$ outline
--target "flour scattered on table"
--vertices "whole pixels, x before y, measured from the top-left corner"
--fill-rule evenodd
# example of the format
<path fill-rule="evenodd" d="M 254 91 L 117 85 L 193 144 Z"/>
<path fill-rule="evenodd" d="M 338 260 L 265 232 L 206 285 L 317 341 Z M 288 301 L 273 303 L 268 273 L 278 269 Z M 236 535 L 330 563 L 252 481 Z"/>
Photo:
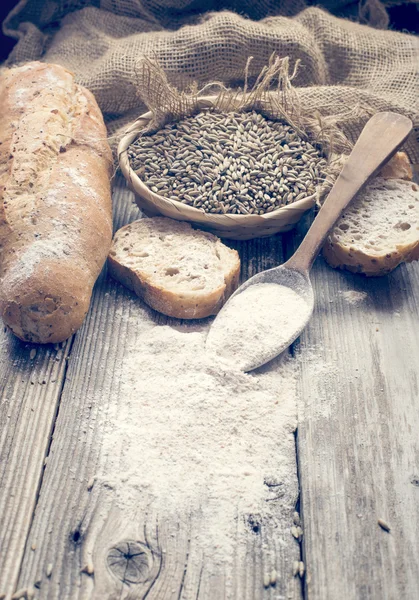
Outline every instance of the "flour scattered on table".
<path fill-rule="evenodd" d="M 345 291 L 341 291 L 340 293 L 343 297 L 349 304 L 356 305 L 361 303 L 367 299 L 369 295 L 365 292 L 354 290 L 347 290 Z"/>
<path fill-rule="evenodd" d="M 336 412 L 338 399 L 336 393 L 337 380 L 342 378 L 342 374 L 339 369 L 339 362 L 335 355 L 331 353 L 323 346 L 309 345 L 301 341 L 294 355 L 296 359 L 302 366 L 305 374 L 304 379 L 309 382 L 309 390 L 300 389 L 299 393 L 305 400 L 299 407 L 298 421 L 301 426 L 307 417 L 307 409 L 309 406 L 309 417 L 311 422 L 332 418 L 334 417 Z"/>
<path fill-rule="evenodd" d="M 273 362 L 269 369 L 264 368 L 253 374 L 247 374 L 215 362 L 204 351 L 206 332 L 180 332 L 166 326 L 157 326 L 142 335 L 136 344 L 126 352 L 125 362 L 121 365 L 121 385 L 120 396 L 123 400 L 110 416 L 104 438 L 103 473 L 97 475 L 97 481 L 112 489 L 117 504 L 126 512 L 140 505 L 165 519 L 171 514 L 184 516 L 199 513 L 200 541 L 215 563 L 232 560 L 238 533 L 249 515 L 263 515 L 279 508 L 273 501 L 280 490 L 281 502 L 294 503 L 298 495 L 293 434 L 296 423 L 296 370 L 293 359 L 285 355 Z"/>

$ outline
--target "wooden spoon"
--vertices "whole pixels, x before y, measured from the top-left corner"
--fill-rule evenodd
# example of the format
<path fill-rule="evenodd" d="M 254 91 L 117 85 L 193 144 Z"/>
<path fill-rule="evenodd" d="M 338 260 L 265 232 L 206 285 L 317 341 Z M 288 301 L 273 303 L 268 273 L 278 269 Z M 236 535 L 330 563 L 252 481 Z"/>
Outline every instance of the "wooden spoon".
<path fill-rule="evenodd" d="M 268 362 L 287 348 L 300 334 L 307 324 L 313 312 L 314 296 L 309 276 L 310 269 L 328 234 L 352 199 L 366 183 L 371 176 L 389 159 L 407 138 L 412 128 L 412 122 L 404 116 L 389 112 L 382 112 L 374 115 L 368 122 L 361 133 L 348 159 L 322 207 L 296 252 L 287 262 L 280 266 L 257 274 L 244 283 L 232 296 L 219 313 L 211 326 L 206 343 L 207 350 L 228 360 L 244 371 L 250 371 Z M 252 323 L 259 322 L 267 308 L 263 303 L 266 296 L 260 295 L 259 313 L 255 319 L 252 314 L 245 314 L 246 328 L 237 320 L 237 296 L 256 284 L 275 284 L 289 288 L 305 300 L 305 310 L 297 309 L 297 303 L 291 326 L 285 330 L 280 318 L 281 306 L 278 306 L 278 317 L 265 324 L 269 329 L 269 335 L 255 343 L 256 332 L 252 328 Z M 234 345 L 234 356 L 229 356 L 229 339 L 234 339 L 235 334 L 240 343 Z M 259 287 L 258 296 L 263 287 Z M 244 296 L 240 304 L 246 301 Z M 301 314 L 301 320 L 296 316 Z"/>

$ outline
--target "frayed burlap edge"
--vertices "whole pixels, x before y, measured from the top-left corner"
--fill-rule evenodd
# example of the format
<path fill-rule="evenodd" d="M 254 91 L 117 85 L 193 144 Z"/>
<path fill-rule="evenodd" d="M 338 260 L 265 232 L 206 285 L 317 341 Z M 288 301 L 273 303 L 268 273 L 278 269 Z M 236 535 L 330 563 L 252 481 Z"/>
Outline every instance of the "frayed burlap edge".
<path fill-rule="evenodd" d="M 168 123 L 178 121 L 202 111 L 205 106 L 204 97 L 209 94 L 215 99 L 208 104 L 208 108 L 225 112 L 246 112 L 255 110 L 270 119 L 287 121 L 301 137 L 320 147 L 328 161 L 326 179 L 317 187 L 317 195 L 320 200 L 330 188 L 341 169 L 346 156 L 353 146 L 338 126 L 338 117 L 322 116 L 320 112 L 308 113 L 301 104 L 297 90 L 292 84 L 300 65 L 300 60 L 296 61 L 291 72 L 289 57 L 281 58 L 272 53 L 268 64 L 261 71 L 254 84 L 250 87 L 248 79 L 249 67 L 253 57 L 248 58 L 244 75 L 244 87 L 233 90 L 228 88 L 221 82 L 215 81 L 209 83 L 200 89 L 193 83 L 186 91 L 180 91 L 169 83 L 166 73 L 156 59 L 144 56 L 138 60 L 135 67 L 136 83 L 139 99 L 146 105 L 152 116 L 146 127 L 138 131 L 138 136 L 156 132 Z M 351 110 L 351 117 L 357 113 L 357 107 Z M 344 116 L 340 113 L 339 120 Z"/>

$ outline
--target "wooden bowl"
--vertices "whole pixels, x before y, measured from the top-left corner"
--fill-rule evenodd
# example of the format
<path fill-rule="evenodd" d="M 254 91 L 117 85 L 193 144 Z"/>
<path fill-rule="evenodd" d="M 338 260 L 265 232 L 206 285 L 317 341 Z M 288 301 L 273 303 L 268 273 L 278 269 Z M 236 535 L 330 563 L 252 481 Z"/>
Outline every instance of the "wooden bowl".
<path fill-rule="evenodd" d="M 293 228 L 303 215 L 315 205 L 316 199 L 316 193 L 307 197 L 263 215 L 245 215 L 227 214 L 223 215 L 204 212 L 202 209 L 198 209 L 180 202 L 171 200 L 153 192 L 138 176 L 131 168 L 128 155 L 128 147 L 135 141 L 139 134 L 148 124 L 152 117 L 152 113 L 148 112 L 139 117 L 128 129 L 118 146 L 119 165 L 131 189 L 134 193 L 136 202 L 140 209 L 148 216 L 164 216 L 178 220 L 191 222 L 201 228 L 211 232 L 220 237 L 238 240 L 243 240 L 269 236 L 281 232 L 286 232 Z M 203 97 L 198 99 L 198 108 L 209 108 L 216 97 Z"/>

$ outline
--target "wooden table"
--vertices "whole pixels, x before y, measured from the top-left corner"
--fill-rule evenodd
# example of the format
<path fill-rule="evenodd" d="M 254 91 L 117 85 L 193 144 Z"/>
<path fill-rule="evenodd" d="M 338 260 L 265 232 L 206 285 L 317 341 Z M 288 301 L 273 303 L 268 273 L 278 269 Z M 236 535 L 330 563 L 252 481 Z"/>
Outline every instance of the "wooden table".
<path fill-rule="evenodd" d="M 123 357 L 125 341 L 135 327 L 125 318 L 138 299 L 103 273 L 96 286 L 89 315 L 79 333 L 59 347 L 24 344 L 5 331 L 0 332 L 0 598 L 75 599 L 220 599 L 402 600 L 419 599 L 419 264 L 403 265 L 388 277 L 370 279 L 330 269 L 319 257 L 312 272 L 317 299 L 314 317 L 293 351 L 300 354 L 301 371 L 298 402 L 298 428 L 295 433 L 295 493 L 287 493 L 279 504 L 276 519 L 265 522 L 250 522 L 246 547 L 232 574 L 233 587 L 227 588 L 221 568 L 219 576 L 211 578 L 211 556 L 201 559 L 191 557 L 190 543 L 194 525 L 193 515 L 177 523 L 165 521 L 163 514 L 156 523 L 141 509 L 134 520 L 115 514 L 96 493 L 92 481 L 100 453 L 103 418 L 110 406 L 121 401 L 113 365 Z M 243 279 L 263 269 L 275 266 L 291 253 L 301 233 L 232 244 L 241 254 Z M 115 223 L 117 228 L 139 216 L 131 195 L 119 178 L 114 189 Z M 295 508 L 301 513 L 303 535 L 299 542 L 291 533 Z M 109 557 L 117 553 L 123 558 L 110 568 Z M 137 575 L 134 583 L 125 575 L 133 568 Z M 391 527 L 389 533 L 378 524 L 380 519 Z M 301 566 L 301 576 L 294 573 L 295 565 L 301 561 Z M 156 315 L 159 323 L 171 321 Z"/>

